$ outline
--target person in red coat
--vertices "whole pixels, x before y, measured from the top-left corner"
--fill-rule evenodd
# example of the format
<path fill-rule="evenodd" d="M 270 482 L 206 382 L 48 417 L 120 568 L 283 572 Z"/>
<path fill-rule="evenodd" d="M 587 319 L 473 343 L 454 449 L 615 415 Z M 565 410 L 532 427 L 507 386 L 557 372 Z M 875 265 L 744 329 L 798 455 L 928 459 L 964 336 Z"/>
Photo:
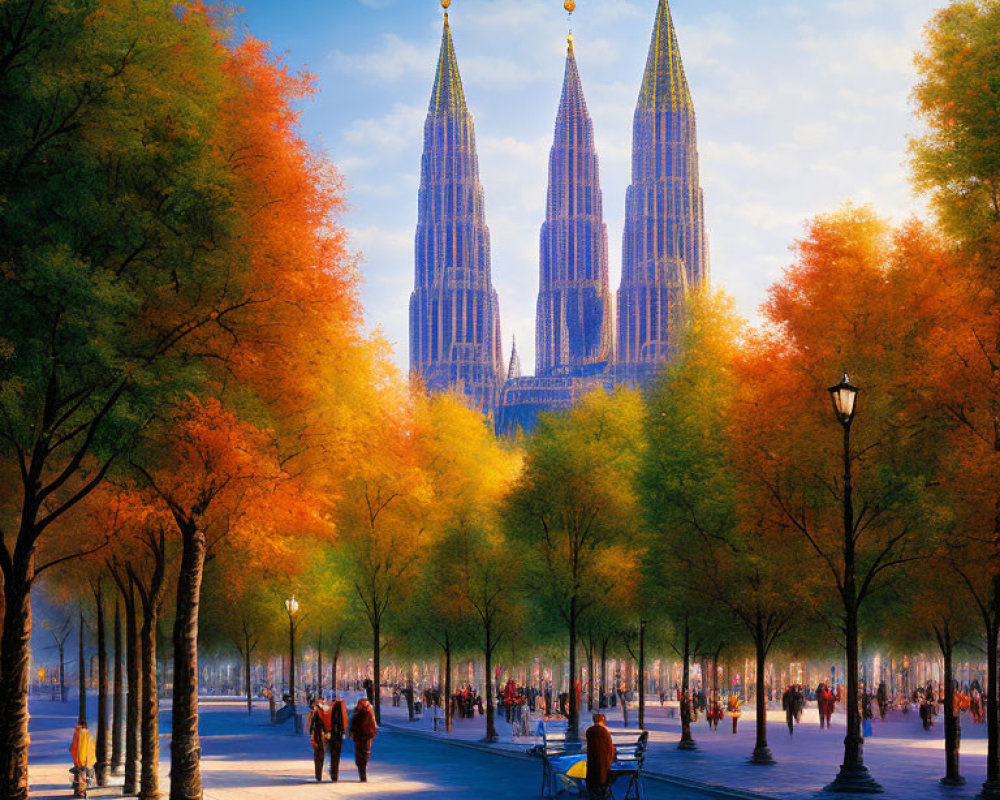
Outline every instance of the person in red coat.
<path fill-rule="evenodd" d="M 329 735 L 328 746 L 330 758 L 330 780 L 336 783 L 339 779 L 339 772 L 342 744 L 347 734 L 348 726 L 346 703 L 341 699 L 337 698 L 333 702 L 330 712 L 328 724 Z"/>
<path fill-rule="evenodd" d="M 355 752 L 355 761 L 359 774 L 359 779 L 362 783 L 367 781 L 367 766 L 371 756 L 372 741 L 377 733 L 377 727 L 372 707 L 368 700 L 362 699 L 358 703 L 349 725 L 349 734 L 353 741 Z"/>
<path fill-rule="evenodd" d="M 586 730 L 587 762 L 586 784 L 590 800 L 605 800 L 610 797 L 610 770 L 615 758 L 615 749 L 610 732 L 606 726 L 606 718 L 604 714 L 593 714 L 593 720 L 594 724 Z"/>
<path fill-rule="evenodd" d="M 325 749 L 328 736 L 328 728 L 326 723 L 323 706 L 314 699 L 309 698 L 310 712 L 308 719 L 307 728 L 313 750 L 315 778 L 317 782 L 322 781 L 322 772 L 325 759 Z"/>

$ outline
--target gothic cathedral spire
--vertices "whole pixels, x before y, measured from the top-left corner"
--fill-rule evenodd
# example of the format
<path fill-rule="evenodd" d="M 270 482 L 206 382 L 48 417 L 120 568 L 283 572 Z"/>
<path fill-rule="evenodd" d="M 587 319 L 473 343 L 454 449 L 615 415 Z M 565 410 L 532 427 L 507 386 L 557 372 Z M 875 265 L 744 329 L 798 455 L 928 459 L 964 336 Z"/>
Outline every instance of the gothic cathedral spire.
<path fill-rule="evenodd" d="M 632 185 L 627 189 L 623 244 L 622 278 L 618 295 L 618 378 L 643 383 L 670 354 L 678 315 L 686 290 L 708 281 L 707 244 L 704 228 L 703 197 L 699 179 L 695 113 L 667 0 L 659 0 L 646 67 L 633 121 Z"/>
<path fill-rule="evenodd" d="M 577 375 L 599 372 L 612 358 L 611 299 L 608 276 L 607 233 L 603 218 L 598 162 L 591 119 L 588 113 L 570 35 L 568 39 L 564 78 L 549 161 L 546 215 L 540 234 L 540 273 L 536 315 L 536 372 L 537 376 Z"/>
<path fill-rule="evenodd" d="M 410 373 L 423 381 L 428 392 L 456 391 L 465 395 L 471 407 L 491 415 L 504 374 L 497 295 L 491 281 L 489 231 L 486 224 L 484 194 L 480 181 L 473 120 L 468 111 L 446 11 L 438 63 L 425 124 L 415 248 L 415 286 L 410 299 Z"/>

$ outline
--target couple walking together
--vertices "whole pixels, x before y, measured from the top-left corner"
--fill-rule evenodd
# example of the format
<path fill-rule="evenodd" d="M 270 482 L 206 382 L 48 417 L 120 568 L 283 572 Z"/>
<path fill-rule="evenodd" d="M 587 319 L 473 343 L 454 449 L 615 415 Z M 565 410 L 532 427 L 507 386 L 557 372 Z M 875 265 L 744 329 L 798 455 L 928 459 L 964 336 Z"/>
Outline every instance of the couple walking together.
<path fill-rule="evenodd" d="M 308 728 L 314 753 L 315 779 L 320 782 L 327 749 L 330 757 L 330 779 L 334 782 L 338 781 L 342 745 L 345 738 L 350 735 L 354 743 L 355 761 L 361 782 L 367 782 L 367 766 L 371 755 L 372 741 L 378 732 L 372 707 L 367 699 L 360 699 L 348 724 L 346 705 L 342 699 L 336 699 L 329 706 L 321 701 L 311 700 Z"/>

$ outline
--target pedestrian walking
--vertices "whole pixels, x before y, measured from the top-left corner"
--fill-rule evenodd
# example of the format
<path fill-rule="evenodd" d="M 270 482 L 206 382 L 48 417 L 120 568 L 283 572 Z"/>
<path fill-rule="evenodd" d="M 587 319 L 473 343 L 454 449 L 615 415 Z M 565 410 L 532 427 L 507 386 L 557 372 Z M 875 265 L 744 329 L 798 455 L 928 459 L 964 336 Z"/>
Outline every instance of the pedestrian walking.
<path fill-rule="evenodd" d="M 307 723 L 307 730 L 313 750 L 315 780 L 321 783 L 325 756 L 326 742 L 328 738 L 328 729 L 323 717 L 321 704 L 311 697 L 309 703 L 310 711 Z"/>
<path fill-rule="evenodd" d="M 586 784 L 590 800 L 605 800 L 611 797 L 609 780 L 611 767 L 615 757 L 615 749 L 610 732 L 606 726 L 606 718 L 604 714 L 595 713 L 592 718 L 594 724 L 586 730 L 587 760 Z"/>
<path fill-rule="evenodd" d="M 789 686 L 784 691 L 782 697 L 782 707 L 785 712 L 787 724 L 790 736 L 794 734 L 795 714 L 795 695 L 793 687 Z"/>
<path fill-rule="evenodd" d="M 349 725 L 349 734 L 353 740 L 355 752 L 355 761 L 361 782 L 367 782 L 367 766 L 371 756 L 372 741 L 378 732 L 371 703 L 365 699 L 360 699 Z"/>
<path fill-rule="evenodd" d="M 330 778 L 332 782 L 339 782 L 339 769 L 343 742 L 347 734 L 348 724 L 346 704 L 344 700 L 335 697 L 330 710 L 328 729 L 329 733 L 328 746 L 330 761 Z"/>

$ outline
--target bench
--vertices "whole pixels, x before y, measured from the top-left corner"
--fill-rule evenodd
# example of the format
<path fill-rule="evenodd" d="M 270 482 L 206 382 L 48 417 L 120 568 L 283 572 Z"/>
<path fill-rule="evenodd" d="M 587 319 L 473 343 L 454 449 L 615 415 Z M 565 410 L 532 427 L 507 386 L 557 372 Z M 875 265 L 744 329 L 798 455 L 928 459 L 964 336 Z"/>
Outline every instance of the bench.
<path fill-rule="evenodd" d="M 615 745 L 616 755 L 610 771 L 610 781 L 613 787 L 622 778 L 627 780 L 625 793 L 620 800 L 644 800 L 644 785 L 642 779 L 642 773 L 648 741 L 649 731 L 642 731 L 637 735 L 632 732 L 616 732 L 612 731 L 612 739 Z"/>
<path fill-rule="evenodd" d="M 567 724 L 563 722 L 539 723 L 539 732 L 542 737 L 542 750 L 543 768 L 541 793 L 543 797 L 553 797 L 565 790 L 561 784 L 574 787 L 580 796 L 586 796 L 585 772 L 583 777 L 566 775 L 571 768 L 586 757 L 584 742 L 566 740 Z M 625 791 L 619 800 L 644 800 L 642 773 L 648 741 L 649 732 L 612 731 L 612 740 L 615 746 L 615 760 L 610 768 L 609 778 L 612 799 L 615 797 L 614 787 L 620 780 L 625 779 Z"/>
<path fill-rule="evenodd" d="M 542 738 L 542 746 L 541 750 L 542 766 L 541 797 L 553 797 L 562 792 L 559 776 L 564 775 L 571 766 L 585 756 L 583 742 L 567 739 L 568 725 L 565 721 L 548 721 L 539 723 L 538 731 Z"/>

